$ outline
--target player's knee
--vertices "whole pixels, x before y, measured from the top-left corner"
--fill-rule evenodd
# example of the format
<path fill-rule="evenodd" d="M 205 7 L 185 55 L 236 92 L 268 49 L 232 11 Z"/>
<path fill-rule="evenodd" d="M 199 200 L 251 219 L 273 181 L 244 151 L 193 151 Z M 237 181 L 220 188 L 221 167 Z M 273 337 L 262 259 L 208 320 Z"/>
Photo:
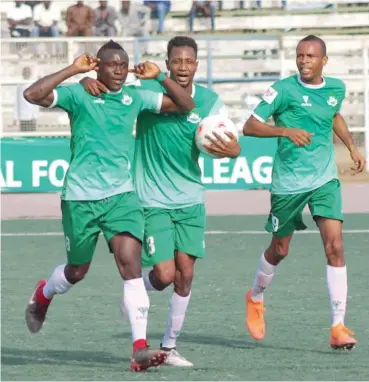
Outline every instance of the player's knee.
<path fill-rule="evenodd" d="M 344 253 L 343 242 L 341 238 L 334 238 L 327 240 L 324 244 L 325 251 L 328 262 L 328 263 L 333 266 L 343 266 L 344 264 Z"/>

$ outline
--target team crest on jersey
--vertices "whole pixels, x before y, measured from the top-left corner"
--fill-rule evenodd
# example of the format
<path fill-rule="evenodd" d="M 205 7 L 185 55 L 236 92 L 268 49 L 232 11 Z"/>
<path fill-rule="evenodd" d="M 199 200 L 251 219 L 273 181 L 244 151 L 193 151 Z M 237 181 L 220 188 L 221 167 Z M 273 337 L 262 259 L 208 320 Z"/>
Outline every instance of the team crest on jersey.
<path fill-rule="evenodd" d="M 263 100 L 269 104 L 271 104 L 274 100 L 277 97 L 278 93 L 276 90 L 271 87 L 264 93 L 264 95 L 262 97 Z"/>
<path fill-rule="evenodd" d="M 128 96 L 130 95 L 124 94 L 122 99 L 122 103 L 127 106 L 129 106 L 132 102 L 133 101 L 132 97 Z"/>
<path fill-rule="evenodd" d="M 187 121 L 188 121 L 195 124 L 195 123 L 199 123 L 201 120 L 201 118 L 197 113 L 193 112 L 187 117 Z"/>
<path fill-rule="evenodd" d="M 309 96 L 305 96 L 307 95 L 303 96 L 302 97 L 304 102 L 300 104 L 302 105 L 300 106 L 309 107 L 313 105 L 309 102 Z"/>
<path fill-rule="evenodd" d="M 333 96 L 330 96 L 327 102 L 327 104 L 333 107 L 334 107 L 338 104 L 338 100 Z"/>

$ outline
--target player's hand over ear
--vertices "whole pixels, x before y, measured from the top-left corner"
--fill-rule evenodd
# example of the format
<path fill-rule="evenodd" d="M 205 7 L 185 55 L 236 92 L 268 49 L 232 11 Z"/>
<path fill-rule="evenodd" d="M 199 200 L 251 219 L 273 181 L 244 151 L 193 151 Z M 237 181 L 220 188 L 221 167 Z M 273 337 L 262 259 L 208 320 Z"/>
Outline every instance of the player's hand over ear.
<path fill-rule="evenodd" d="M 72 65 L 78 73 L 84 73 L 93 70 L 97 71 L 100 60 L 99 58 L 96 58 L 89 54 L 85 53 L 75 59 Z"/>
<path fill-rule="evenodd" d="M 229 141 L 222 138 L 222 136 L 215 132 L 212 134 L 217 138 L 215 139 L 209 135 L 205 136 L 213 143 L 203 146 L 211 152 L 220 156 L 225 157 L 235 158 L 239 156 L 241 149 L 237 139 L 231 132 L 226 131 L 225 134 L 229 137 Z"/>
<path fill-rule="evenodd" d="M 129 72 L 134 74 L 137 78 L 142 79 L 154 79 L 158 77 L 161 72 L 159 67 L 154 63 L 152 62 L 147 61 L 134 66 L 134 69 L 130 69 Z"/>
<path fill-rule="evenodd" d="M 297 128 L 285 128 L 285 131 L 283 136 L 288 138 L 294 143 L 298 146 L 303 146 L 312 144 L 311 143 L 311 137 L 315 134 L 311 133 L 310 133 L 305 130 Z"/>
<path fill-rule="evenodd" d="M 92 78 L 86 77 L 84 77 L 81 81 L 80 79 L 80 84 L 82 84 L 85 90 L 92 95 L 95 96 L 101 97 L 102 93 L 106 93 L 109 91 L 108 90 L 104 84 L 97 80 Z"/>

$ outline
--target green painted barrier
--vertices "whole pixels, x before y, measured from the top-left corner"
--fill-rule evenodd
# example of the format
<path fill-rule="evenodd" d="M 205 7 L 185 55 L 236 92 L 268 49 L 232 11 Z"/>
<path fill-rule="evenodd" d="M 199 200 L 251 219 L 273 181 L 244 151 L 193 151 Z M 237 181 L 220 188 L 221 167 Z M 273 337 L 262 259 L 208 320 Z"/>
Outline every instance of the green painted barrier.
<path fill-rule="evenodd" d="M 1 192 L 57 192 L 61 190 L 65 173 L 67 170 L 70 157 L 69 138 L 2 138 L 1 143 L 1 171 L 0 182 Z M 199 162 L 203 173 L 203 182 L 209 190 L 270 188 L 271 174 L 274 154 L 276 149 L 276 139 L 261 139 L 250 137 L 240 137 L 242 149 L 240 156 L 235 159 L 224 158 L 220 159 L 215 159 L 202 155 Z"/>

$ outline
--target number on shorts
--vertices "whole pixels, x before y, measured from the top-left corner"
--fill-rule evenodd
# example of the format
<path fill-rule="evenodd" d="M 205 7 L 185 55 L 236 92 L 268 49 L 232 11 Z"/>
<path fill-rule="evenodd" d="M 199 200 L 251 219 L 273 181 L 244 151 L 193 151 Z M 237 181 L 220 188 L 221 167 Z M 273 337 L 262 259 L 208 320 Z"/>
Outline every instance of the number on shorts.
<path fill-rule="evenodd" d="M 147 250 L 149 255 L 153 255 L 154 254 L 156 250 L 155 245 L 155 241 L 153 236 L 150 236 L 146 238 Z"/>
<path fill-rule="evenodd" d="M 69 253 L 70 249 L 70 240 L 68 236 L 65 236 L 65 243 L 66 249 Z"/>
<path fill-rule="evenodd" d="M 273 232 L 277 232 L 279 227 L 279 220 L 276 216 L 272 215 L 272 224 Z"/>

